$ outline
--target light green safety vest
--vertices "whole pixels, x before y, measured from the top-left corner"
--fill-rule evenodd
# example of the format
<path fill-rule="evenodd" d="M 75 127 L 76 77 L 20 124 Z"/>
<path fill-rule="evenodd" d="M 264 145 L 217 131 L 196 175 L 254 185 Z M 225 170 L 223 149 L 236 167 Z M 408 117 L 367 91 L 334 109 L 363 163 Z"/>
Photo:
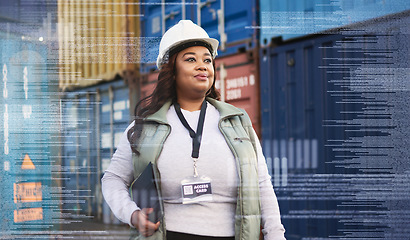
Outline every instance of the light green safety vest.
<path fill-rule="evenodd" d="M 215 107 L 220 112 L 219 128 L 224 137 L 236 160 L 239 177 L 238 195 L 235 218 L 235 240 L 255 240 L 259 239 L 261 220 L 261 215 L 259 193 L 258 170 L 258 164 L 255 141 L 257 137 L 253 129 L 249 116 L 243 111 L 231 105 L 208 97 L 207 101 Z M 171 131 L 171 128 L 167 121 L 166 115 L 171 105 L 171 100 L 162 106 L 160 110 L 144 119 L 144 125 L 137 146 L 140 155 L 133 154 L 134 174 L 134 178 L 138 178 L 149 162 L 152 162 L 154 166 L 154 174 L 156 179 L 161 179 L 156 162 L 162 151 L 163 145 Z M 166 228 L 163 221 L 158 230 L 151 237 L 135 236 L 135 239 L 160 240 L 166 240 Z M 161 195 L 160 183 L 157 187 L 160 197 Z M 163 211 L 163 204 L 161 204 L 161 211 Z"/>

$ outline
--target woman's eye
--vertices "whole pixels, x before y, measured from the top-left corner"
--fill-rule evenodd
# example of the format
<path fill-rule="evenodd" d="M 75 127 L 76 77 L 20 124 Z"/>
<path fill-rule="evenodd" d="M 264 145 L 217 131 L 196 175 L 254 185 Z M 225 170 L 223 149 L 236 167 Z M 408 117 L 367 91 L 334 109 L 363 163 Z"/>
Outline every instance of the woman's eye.
<path fill-rule="evenodd" d="M 212 60 L 210 59 L 205 59 L 204 62 L 208 63 L 212 63 Z"/>
<path fill-rule="evenodd" d="M 195 58 L 190 58 L 186 59 L 186 61 L 191 62 L 195 62 Z"/>

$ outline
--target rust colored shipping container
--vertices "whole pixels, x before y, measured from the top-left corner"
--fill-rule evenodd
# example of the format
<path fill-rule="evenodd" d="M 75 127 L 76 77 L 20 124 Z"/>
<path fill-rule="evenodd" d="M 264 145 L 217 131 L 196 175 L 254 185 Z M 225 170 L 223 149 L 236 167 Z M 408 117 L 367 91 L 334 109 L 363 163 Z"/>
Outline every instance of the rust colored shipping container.
<path fill-rule="evenodd" d="M 259 137 L 260 135 L 260 108 L 258 64 L 256 56 L 257 52 L 254 48 L 253 50 L 216 59 L 217 76 L 216 85 L 221 94 L 221 100 L 240 108 L 245 109 L 252 121 L 253 126 Z"/>
<path fill-rule="evenodd" d="M 245 109 L 252 121 L 253 126 L 259 137 L 260 135 L 260 108 L 258 64 L 256 55 L 257 53 L 256 48 L 251 51 L 236 54 L 220 58 L 216 58 L 215 62 L 216 66 L 216 86 L 221 94 L 221 100 L 231 104 L 237 107 Z M 157 71 L 141 76 L 140 86 L 141 92 L 141 98 L 145 97 L 152 93 L 157 82 L 158 73 Z"/>
<path fill-rule="evenodd" d="M 139 56 L 138 52 L 140 31 L 139 22 L 139 7 L 138 2 L 128 0 L 108 1 L 101 3 L 94 1 L 80 1 L 58 0 L 58 30 L 59 52 L 59 87 L 63 90 L 71 90 L 94 85 L 103 81 L 110 81 L 119 77 L 124 78 L 131 72 L 135 75 L 138 71 Z"/>

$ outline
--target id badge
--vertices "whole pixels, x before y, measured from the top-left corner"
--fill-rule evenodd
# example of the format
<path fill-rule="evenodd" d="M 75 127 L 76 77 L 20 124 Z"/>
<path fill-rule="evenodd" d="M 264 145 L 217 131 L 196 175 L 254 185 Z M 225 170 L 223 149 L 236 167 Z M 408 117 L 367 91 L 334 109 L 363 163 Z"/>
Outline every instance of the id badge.
<path fill-rule="evenodd" d="M 182 203 L 184 204 L 188 204 L 206 201 L 212 201 L 213 199 L 212 194 L 211 179 L 207 177 L 201 176 L 203 177 L 193 177 L 185 179 L 181 181 L 182 199 Z"/>

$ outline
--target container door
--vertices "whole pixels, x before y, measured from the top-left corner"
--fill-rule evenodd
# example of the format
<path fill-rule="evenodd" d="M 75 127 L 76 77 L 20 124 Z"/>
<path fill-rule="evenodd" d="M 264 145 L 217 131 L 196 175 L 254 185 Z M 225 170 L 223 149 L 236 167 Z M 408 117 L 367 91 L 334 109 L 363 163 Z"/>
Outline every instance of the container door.
<path fill-rule="evenodd" d="M 1 92 L 0 103 L 1 123 L 2 127 L 0 136 L 1 144 L 0 152 L 2 157 L 0 166 L 1 196 L 2 207 L 1 216 L 3 220 L 1 224 L 2 229 L 29 229 L 33 230 L 52 222 L 52 210 L 58 205 L 51 201 L 52 165 L 56 159 L 52 154 L 56 154 L 52 147 L 55 135 L 58 131 L 56 122 L 58 110 L 49 106 L 55 106 L 52 88 L 47 73 L 49 73 L 46 61 L 49 55 L 45 46 L 13 39 L 13 40 L 0 40 Z"/>

